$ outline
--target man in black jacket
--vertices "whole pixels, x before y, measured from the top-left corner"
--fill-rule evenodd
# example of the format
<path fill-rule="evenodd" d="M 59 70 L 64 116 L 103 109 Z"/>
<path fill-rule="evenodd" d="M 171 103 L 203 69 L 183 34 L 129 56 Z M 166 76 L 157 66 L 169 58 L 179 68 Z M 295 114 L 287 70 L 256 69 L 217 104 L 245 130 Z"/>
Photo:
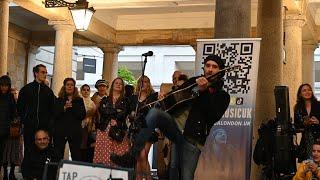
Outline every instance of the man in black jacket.
<path fill-rule="evenodd" d="M 229 104 L 230 100 L 229 94 L 222 89 L 224 72 L 220 72 L 217 77 L 212 83 L 207 80 L 208 77 L 217 73 L 225 67 L 223 60 L 218 56 L 214 55 L 209 55 L 204 61 L 204 76 L 194 77 L 189 80 L 177 89 L 188 87 L 190 84 L 197 83 L 197 88 L 200 96 L 172 110 L 167 113 L 157 109 L 151 109 L 146 117 L 148 128 L 143 128 L 137 136 L 135 143 L 130 152 L 122 156 L 113 155 L 111 158 L 114 162 L 122 166 L 131 165 L 133 160 L 143 147 L 144 144 L 150 137 L 155 128 L 159 128 L 163 134 L 176 144 L 180 157 L 181 180 L 193 180 L 195 171 L 200 153 L 203 146 L 212 126 L 222 117 Z M 186 123 L 182 134 L 178 129 L 176 124 L 173 118 L 182 118 L 179 116 L 184 116 L 186 119 Z"/>
<path fill-rule="evenodd" d="M 47 74 L 47 70 L 45 66 L 40 64 L 33 68 L 33 72 L 35 80 L 32 82 L 26 85 L 20 90 L 18 99 L 17 106 L 18 113 L 21 119 L 24 126 L 24 132 L 23 130 L 24 140 L 24 144 L 25 150 L 31 147 L 34 137 L 35 131 L 38 129 L 43 129 L 48 131 L 51 136 L 52 131 L 53 119 L 52 120 L 53 114 L 55 97 L 53 91 L 44 83 L 46 79 Z"/>
<path fill-rule="evenodd" d="M 32 180 L 36 179 L 38 180 L 42 179 L 44 168 L 46 162 L 56 162 L 58 161 L 58 157 L 57 153 L 54 149 L 50 144 L 50 139 L 47 131 L 43 130 L 38 130 L 35 135 L 34 138 L 34 143 L 31 148 L 26 151 L 29 152 L 25 154 L 21 167 L 23 177 L 28 180 Z M 56 168 L 50 168 L 50 176 L 47 176 L 47 179 L 55 179 L 54 176 L 55 176 Z"/>

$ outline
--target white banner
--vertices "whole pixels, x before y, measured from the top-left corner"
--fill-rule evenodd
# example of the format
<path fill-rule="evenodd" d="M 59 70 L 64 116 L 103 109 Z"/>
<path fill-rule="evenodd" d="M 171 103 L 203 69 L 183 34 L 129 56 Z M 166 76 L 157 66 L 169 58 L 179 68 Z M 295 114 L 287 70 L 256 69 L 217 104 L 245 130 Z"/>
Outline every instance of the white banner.
<path fill-rule="evenodd" d="M 214 54 L 219 56 L 225 61 L 226 67 L 238 64 L 241 68 L 235 71 L 227 72 L 225 78 L 224 89 L 231 95 L 230 104 L 222 119 L 215 124 L 208 137 L 199 159 L 197 169 L 195 175 L 195 179 L 201 180 L 208 179 L 225 179 L 223 180 L 235 179 L 239 180 L 244 179 L 250 179 L 251 157 L 252 131 L 252 123 L 254 119 L 258 69 L 260 44 L 261 39 L 253 38 L 247 39 L 220 39 L 198 40 L 197 45 L 197 51 L 195 68 L 197 76 L 203 73 L 203 60 L 206 56 Z"/>
<path fill-rule="evenodd" d="M 113 169 L 105 167 L 102 165 L 92 164 L 86 163 L 82 163 L 63 161 L 62 165 L 63 166 L 59 168 L 58 175 L 58 180 L 106 180 L 110 178 L 115 179 L 128 180 L 132 180 L 132 173 L 130 174 L 128 169 L 121 169 L 119 168 Z"/>

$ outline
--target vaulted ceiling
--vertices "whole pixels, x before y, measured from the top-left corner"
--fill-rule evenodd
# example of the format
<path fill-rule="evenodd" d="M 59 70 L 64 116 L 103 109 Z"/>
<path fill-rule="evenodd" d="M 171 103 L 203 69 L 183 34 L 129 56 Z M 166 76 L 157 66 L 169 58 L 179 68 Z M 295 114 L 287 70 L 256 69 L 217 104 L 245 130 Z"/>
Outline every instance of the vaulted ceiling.
<path fill-rule="evenodd" d="M 103 32 L 94 33 L 97 26 L 105 28 L 107 30 L 112 29 L 116 31 L 137 30 L 186 29 L 214 28 L 215 0 L 88 0 L 90 5 L 96 9 L 94 24 L 91 28 L 88 33 L 79 33 L 89 37 L 95 36 L 105 38 Z M 30 30 L 53 30 L 47 24 L 48 19 L 65 19 L 70 20 L 70 15 L 67 8 L 58 8 L 48 9 L 44 8 L 43 0 L 13 0 L 10 10 L 10 22 L 18 25 Z M 304 39 L 316 38 L 320 37 L 318 32 L 320 32 L 320 0 L 283 0 L 283 4 L 286 8 L 288 13 L 302 14 L 306 15 L 309 25 L 304 28 Z M 257 18 L 258 0 L 251 0 L 251 24 L 254 28 L 257 23 Z M 74 2 L 77 0 L 66 0 L 69 2 Z M 94 35 L 88 35 L 91 31 Z"/>

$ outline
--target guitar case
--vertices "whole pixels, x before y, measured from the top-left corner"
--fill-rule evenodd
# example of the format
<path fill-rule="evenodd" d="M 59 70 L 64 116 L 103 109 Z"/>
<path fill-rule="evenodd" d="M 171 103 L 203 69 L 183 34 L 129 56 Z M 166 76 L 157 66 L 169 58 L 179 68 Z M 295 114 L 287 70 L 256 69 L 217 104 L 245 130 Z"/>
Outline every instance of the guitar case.
<path fill-rule="evenodd" d="M 166 138 L 159 138 L 159 139 L 157 147 L 157 170 L 158 178 L 161 179 L 168 179 L 169 177 L 169 172 L 171 156 L 171 145 L 172 143 Z"/>

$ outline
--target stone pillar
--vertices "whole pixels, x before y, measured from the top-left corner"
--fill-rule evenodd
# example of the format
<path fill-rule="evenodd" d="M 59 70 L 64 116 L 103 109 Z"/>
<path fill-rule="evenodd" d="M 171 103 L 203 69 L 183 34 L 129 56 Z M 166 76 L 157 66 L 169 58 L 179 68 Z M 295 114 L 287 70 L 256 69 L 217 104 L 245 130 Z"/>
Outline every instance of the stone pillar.
<path fill-rule="evenodd" d="M 302 83 L 308 83 L 312 85 L 313 88 L 314 86 L 315 78 L 314 69 L 315 71 L 314 64 L 314 52 L 318 45 L 315 41 L 303 41 L 302 44 L 302 56 L 303 54 L 302 61 Z"/>
<path fill-rule="evenodd" d="M 0 76 L 7 74 L 8 70 L 7 64 L 8 44 L 8 38 L 9 20 L 9 0 L 0 0 Z"/>
<path fill-rule="evenodd" d="M 98 47 L 103 51 L 104 55 L 103 67 L 102 78 L 106 80 L 107 80 L 110 84 L 112 80 L 118 76 L 118 54 L 121 50 L 121 47 L 115 44 L 99 44 Z"/>
<path fill-rule="evenodd" d="M 300 15 L 287 15 L 284 22 L 285 34 L 285 49 L 286 55 L 285 62 L 283 66 L 283 85 L 289 86 L 289 94 L 290 112 L 292 118 L 293 116 L 293 108 L 295 104 L 296 100 L 296 93 L 298 88 L 302 82 L 302 28 L 305 23 L 305 17 Z"/>
<path fill-rule="evenodd" d="M 255 146 L 256 141 L 258 138 L 258 129 L 261 123 L 262 122 L 275 117 L 275 100 L 273 91 L 275 86 L 281 84 L 282 76 L 283 47 L 283 16 L 282 9 L 283 5 L 282 0 L 259 0 L 258 5 L 257 33 L 257 38 L 262 38 L 261 42 L 259 62 L 258 78 L 256 100 L 255 120 L 253 122 L 253 149 Z M 252 160 L 251 167 L 251 179 L 261 179 L 261 170 Z"/>
<path fill-rule="evenodd" d="M 49 21 L 49 25 L 53 25 L 53 27 L 56 31 L 55 38 L 55 53 L 54 58 L 53 77 L 52 88 L 54 93 L 57 95 L 59 91 L 63 84 L 63 80 L 68 77 L 72 77 L 72 57 L 73 37 L 73 33 L 75 29 L 73 25 L 65 21 Z"/>
<path fill-rule="evenodd" d="M 39 52 L 39 46 L 35 46 L 31 44 L 29 44 L 28 50 L 27 54 L 28 53 L 27 75 L 27 82 L 25 83 L 29 83 L 33 81 L 34 79 L 33 71 L 33 67 L 36 66 L 36 56 Z"/>
<path fill-rule="evenodd" d="M 217 0 L 216 2 L 215 19 L 215 24 L 214 26 L 215 30 L 214 37 L 217 38 L 239 38 L 250 37 L 251 23 L 251 0 Z"/>

